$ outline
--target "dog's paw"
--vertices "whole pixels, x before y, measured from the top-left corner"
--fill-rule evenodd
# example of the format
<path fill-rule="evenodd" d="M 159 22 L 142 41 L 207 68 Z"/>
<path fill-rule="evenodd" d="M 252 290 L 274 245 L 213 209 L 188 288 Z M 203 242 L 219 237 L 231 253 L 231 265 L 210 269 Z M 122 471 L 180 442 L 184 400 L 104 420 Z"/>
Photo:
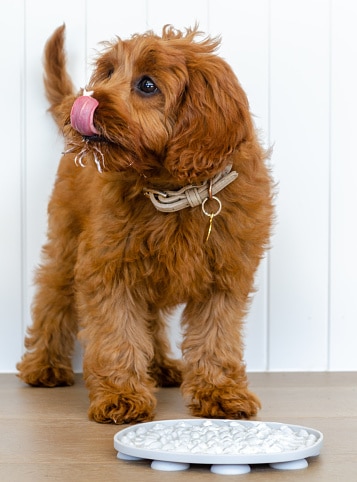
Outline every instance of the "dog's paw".
<path fill-rule="evenodd" d="M 156 399 L 150 392 L 120 393 L 113 393 L 108 391 L 96 396 L 91 402 L 88 414 L 90 419 L 100 423 L 111 423 L 120 424 L 151 421 L 154 416 L 154 412 L 156 405 Z"/>
<path fill-rule="evenodd" d="M 189 404 L 190 411 L 195 416 L 210 418 L 220 418 L 243 419 L 250 418 L 256 415 L 261 406 L 259 399 L 251 392 L 245 388 L 240 388 L 234 385 L 230 386 L 218 387 L 211 387 L 201 388 L 195 391 L 191 391 L 191 401 Z"/>
<path fill-rule="evenodd" d="M 27 363 L 24 361 L 17 364 L 17 369 L 19 370 L 18 377 L 26 383 L 32 386 L 39 387 L 69 386 L 74 384 L 74 375 L 72 369 L 64 366 L 58 367 L 49 365 L 39 366 L 37 364 Z"/>

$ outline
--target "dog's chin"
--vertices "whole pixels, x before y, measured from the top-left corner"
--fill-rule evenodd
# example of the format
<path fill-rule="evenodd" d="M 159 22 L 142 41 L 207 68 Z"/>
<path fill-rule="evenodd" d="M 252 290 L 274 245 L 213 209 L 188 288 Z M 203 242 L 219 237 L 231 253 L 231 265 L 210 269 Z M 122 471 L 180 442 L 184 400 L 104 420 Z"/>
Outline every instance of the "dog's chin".
<path fill-rule="evenodd" d="M 87 142 L 96 143 L 108 143 L 110 142 L 108 139 L 101 135 L 92 135 L 90 136 L 82 136 L 83 141 Z"/>

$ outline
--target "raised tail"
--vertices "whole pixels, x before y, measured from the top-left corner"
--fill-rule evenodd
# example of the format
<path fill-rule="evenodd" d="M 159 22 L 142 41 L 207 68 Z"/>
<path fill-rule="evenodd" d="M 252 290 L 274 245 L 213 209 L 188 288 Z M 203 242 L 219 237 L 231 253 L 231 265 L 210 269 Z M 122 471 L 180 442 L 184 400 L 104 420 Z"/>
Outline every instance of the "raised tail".
<path fill-rule="evenodd" d="M 69 106 L 73 103 L 75 91 L 72 81 L 66 69 L 66 57 L 64 48 L 65 24 L 55 30 L 51 37 L 47 41 L 44 52 L 44 81 L 46 96 L 50 104 L 49 110 L 53 116 L 58 126 L 62 129 L 68 121 L 69 111 Z"/>

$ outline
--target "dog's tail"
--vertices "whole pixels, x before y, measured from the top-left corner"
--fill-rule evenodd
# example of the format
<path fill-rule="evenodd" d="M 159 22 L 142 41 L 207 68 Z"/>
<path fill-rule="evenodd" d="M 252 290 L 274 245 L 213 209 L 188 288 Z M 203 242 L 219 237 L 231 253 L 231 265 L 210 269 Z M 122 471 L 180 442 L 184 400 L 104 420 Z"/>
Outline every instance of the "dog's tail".
<path fill-rule="evenodd" d="M 68 111 L 64 105 L 66 98 L 69 102 L 73 102 L 73 98 L 75 90 L 71 79 L 66 68 L 66 57 L 64 48 L 65 24 L 55 30 L 51 37 L 47 41 L 44 52 L 44 83 L 47 98 L 50 104 L 49 110 L 60 128 L 63 128 L 65 121 L 64 116 L 64 112 Z"/>

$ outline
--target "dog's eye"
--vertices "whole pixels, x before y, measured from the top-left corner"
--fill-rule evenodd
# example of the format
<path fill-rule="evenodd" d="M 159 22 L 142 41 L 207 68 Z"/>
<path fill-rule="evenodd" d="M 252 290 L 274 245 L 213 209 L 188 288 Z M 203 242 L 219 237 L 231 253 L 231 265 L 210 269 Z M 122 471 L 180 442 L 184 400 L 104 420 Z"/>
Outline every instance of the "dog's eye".
<path fill-rule="evenodd" d="M 107 73 L 107 77 L 109 80 L 112 76 L 114 72 L 114 67 L 110 67 L 110 69 L 109 67 Z"/>
<path fill-rule="evenodd" d="M 147 95 L 151 95 L 159 93 L 159 89 L 158 88 L 151 78 L 147 77 L 142 77 L 137 84 L 137 88 L 142 94 Z"/>

